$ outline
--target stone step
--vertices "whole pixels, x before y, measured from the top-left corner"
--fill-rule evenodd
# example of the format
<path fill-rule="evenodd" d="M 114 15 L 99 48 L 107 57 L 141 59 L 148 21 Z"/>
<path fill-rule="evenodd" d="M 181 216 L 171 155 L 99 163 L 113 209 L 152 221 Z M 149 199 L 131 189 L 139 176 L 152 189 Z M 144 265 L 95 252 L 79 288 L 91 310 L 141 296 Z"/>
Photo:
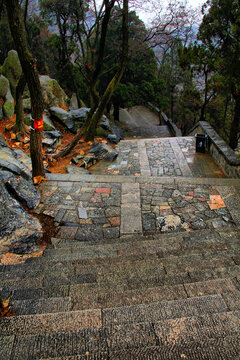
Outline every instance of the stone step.
<path fill-rule="evenodd" d="M 186 317 L 151 322 L 124 324 L 120 325 L 114 324 L 110 327 L 106 327 L 93 329 L 78 329 L 74 331 L 57 332 L 51 333 L 47 331 L 37 334 L 25 333 L 18 333 L 15 338 L 14 345 L 11 350 L 11 358 L 20 360 L 35 359 L 105 359 L 183 359 L 181 355 L 186 354 L 186 359 L 217 359 L 237 359 L 236 355 L 238 350 L 237 333 L 237 326 L 239 319 L 239 313 L 227 312 L 220 313 L 208 314 Z M 12 337 L 5 337 L 3 342 L 6 346 L 6 354 L 9 349 Z M 215 358 L 215 354 L 222 355 Z M 229 355 L 229 357 L 223 357 L 223 355 Z M 7 348 L 7 339 L 9 342 Z"/>
<path fill-rule="evenodd" d="M 41 289 L 46 290 L 51 294 L 51 287 L 55 290 L 58 286 L 91 285 L 101 287 L 105 290 L 116 286 L 122 289 L 135 289 L 139 286 L 144 287 L 155 287 L 161 285 L 172 285 L 195 282 L 202 280 L 210 280 L 218 278 L 233 277 L 240 279 L 240 267 L 234 263 L 232 257 L 221 253 L 214 253 L 202 256 L 201 254 L 195 255 L 178 257 L 174 256 L 166 258 L 160 258 L 154 255 L 142 257 L 138 260 L 130 258 L 125 259 L 121 258 L 110 258 L 102 263 L 102 259 L 92 260 L 85 263 L 71 264 L 71 266 L 60 263 L 52 264 L 48 268 L 49 263 L 42 265 L 35 270 L 25 271 L 18 278 L 14 272 L 5 272 L 1 274 L 2 278 L 1 285 L 2 292 L 13 291 L 15 295 L 20 294 L 20 298 L 26 291 L 31 293 L 33 289 Z"/>
<path fill-rule="evenodd" d="M 68 312 L 51 313 L 32 315 L 22 315 L 0 319 L 0 336 L 18 334 L 16 335 L 38 334 L 65 331 L 76 331 L 81 329 L 85 329 L 107 327 L 118 324 L 124 324 L 153 322 L 184 317 L 198 316 L 206 314 L 213 314 L 227 312 L 228 308 L 221 295 L 206 295 L 208 296 L 196 297 L 167 301 L 157 302 L 146 304 L 140 304 L 115 308 L 92 309 Z"/>
<path fill-rule="evenodd" d="M 65 297 L 82 298 L 80 303 L 83 309 L 92 304 L 93 307 L 100 302 L 101 306 L 104 298 L 108 299 L 109 305 L 115 301 L 117 304 L 127 298 L 131 302 L 133 298 L 139 299 L 138 287 L 147 294 L 148 288 L 156 288 L 164 286 L 187 285 L 197 283 L 195 289 L 188 293 L 189 297 L 194 292 L 199 291 L 205 294 L 211 293 L 211 289 L 217 289 L 222 286 L 221 292 L 225 292 L 227 287 L 227 283 L 233 284 L 235 288 L 240 290 L 240 282 L 235 279 L 240 277 L 240 267 L 236 265 L 232 267 L 221 267 L 199 271 L 188 272 L 169 275 L 164 272 L 158 267 L 154 272 L 151 266 L 146 268 L 144 273 L 142 270 L 132 272 L 127 266 L 127 271 L 115 271 L 112 273 L 101 274 L 101 269 L 99 275 L 89 272 L 87 268 L 85 273 L 81 271 L 78 276 L 66 278 L 56 277 L 52 277 L 36 278 L 34 283 L 30 278 L 5 283 L 1 285 L 2 293 L 3 297 L 7 297 L 12 290 L 13 294 L 13 300 L 33 299 L 57 297 Z M 125 297 L 124 292 L 133 292 L 132 297 Z M 158 294 L 157 296 L 161 298 L 162 294 Z M 77 299 L 76 304 L 79 304 L 79 299 Z M 206 285 L 204 282 L 209 281 Z M 134 263 L 132 267 L 134 270 Z M 90 299 L 88 300 L 88 294 Z"/>
<path fill-rule="evenodd" d="M 239 250 L 229 250 L 225 244 L 224 249 L 210 250 L 205 253 L 201 251 L 201 248 L 194 252 L 185 254 L 181 252 L 180 245 L 172 243 L 168 244 L 164 247 L 152 246 L 152 250 L 147 241 L 147 243 L 143 246 L 139 247 L 132 247 L 120 250 L 106 249 L 96 249 L 93 247 L 87 249 L 87 251 L 76 249 L 67 254 L 62 253 L 60 254 L 55 254 L 54 252 L 48 253 L 45 256 L 37 258 L 31 258 L 27 260 L 26 265 L 30 265 L 34 263 L 34 266 L 41 264 L 46 265 L 49 263 L 53 264 L 59 262 L 67 263 L 73 262 L 86 264 L 87 261 L 93 259 L 97 259 L 101 262 L 105 263 L 105 259 L 110 257 L 114 263 L 119 257 L 122 261 L 127 257 L 138 258 L 139 256 L 147 254 L 155 254 L 159 257 L 161 257 L 163 263 L 168 263 L 171 258 L 171 262 L 178 263 L 186 260 L 191 259 L 207 260 L 215 261 L 218 258 L 223 265 L 236 264 L 231 257 L 239 255 Z M 23 268 L 20 265 L 19 268 Z M 204 266 L 202 262 L 202 267 Z"/>
<path fill-rule="evenodd" d="M 53 313 L 66 312 L 71 311 L 72 306 L 71 299 L 70 297 L 55 297 L 57 298 L 51 297 L 53 298 L 44 299 L 44 298 L 25 300 L 13 300 L 11 303 L 13 309 L 16 316 L 23 315 L 29 315 L 49 313 Z"/>
<path fill-rule="evenodd" d="M 100 352 L 83 355 L 41 358 L 41 360 L 115 360 L 168 360 L 178 360 L 182 359 L 195 360 L 238 360 L 239 358 L 238 338 L 232 337 L 226 337 L 219 339 L 213 339 L 203 342 L 200 340 L 179 345 L 173 344 L 171 346 L 143 346 L 136 348 L 131 348 L 121 349 L 117 351 Z"/>
<path fill-rule="evenodd" d="M 231 240 L 225 240 L 225 236 L 220 236 L 217 232 L 209 231 L 207 232 L 194 234 L 182 233 L 175 236 L 168 237 L 160 236 L 155 236 L 154 238 L 148 237 L 145 239 L 137 241 L 133 241 L 114 243 L 108 243 L 98 244 L 100 243 L 91 244 L 88 242 L 81 242 L 74 240 L 56 239 L 52 239 L 55 245 L 55 249 L 47 249 L 44 254 L 45 257 L 54 255 L 69 254 L 74 253 L 80 250 L 82 252 L 95 251 L 112 253 L 117 252 L 117 254 L 126 254 L 140 252 L 160 252 L 164 255 L 177 253 L 190 254 L 200 250 L 203 252 L 225 250 L 228 248 L 232 248 L 230 244 L 233 244 L 233 249 L 237 248 L 238 242 L 239 242 L 237 233 L 231 233 Z"/>
<path fill-rule="evenodd" d="M 126 288 L 130 288 L 138 286 L 144 286 L 145 281 L 150 286 L 156 286 L 167 279 L 171 280 L 171 286 L 174 278 L 178 279 L 182 282 L 191 282 L 191 278 L 188 274 L 201 271 L 214 273 L 217 268 L 231 268 L 233 272 L 232 276 L 239 277 L 239 266 L 236 265 L 231 255 L 225 252 L 207 254 L 196 254 L 189 256 L 172 256 L 163 258 L 152 255 L 151 257 L 145 255 L 138 261 L 135 257 L 133 262 L 131 258 L 108 258 L 108 261 L 102 261 L 102 259 L 92 260 L 85 263 L 73 263 L 72 268 L 64 265 L 55 263 L 56 267 L 52 267 L 52 272 L 48 272 L 52 265 L 51 261 L 41 263 L 41 269 L 23 273 L 23 278 L 17 277 L 4 277 L 5 272 L 1 274 L 2 278 L 1 285 L 2 289 L 9 290 L 33 288 L 37 288 L 75 284 L 96 283 L 104 287 L 109 287 L 121 284 Z M 200 281 L 198 279 L 193 281 Z"/>
<path fill-rule="evenodd" d="M 205 185 L 216 185 L 230 187 L 235 186 L 238 190 L 240 186 L 239 179 L 229 178 L 205 178 L 173 177 L 161 176 L 163 177 L 151 176 L 126 176 L 104 175 L 95 175 L 87 176 L 89 175 L 59 174 L 46 174 L 48 182 L 46 184 L 47 186 L 56 185 L 58 181 L 62 183 L 67 182 L 74 182 L 97 183 L 123 183 L 158 184 L 163 184 L 161 183 L 169 184 L 196 185 L 194 184 Z"/>
<path fill-rule="evenodd" d="M 220 229 L 218 232 L 208 231 L 193 232 L 189 234 L 185 233 L 172 234 L 168 234 L 161 236 L 157 235 L 147 238 L 143 237 L 139 237 L 138 240 L 128 240 L 127 243 L 120 243 L 110 244 L 108 243 L 99 245 L 95 243 L 93 244 L 79 242 L 70 240 L 68 245 L 66 240 L 62 240 L 64 248 L 67 246 L 66 252 L 69 257 L 71 263 L 71 255 L 76 252 L 75 245 L 81 247 L 81 249 L 90 249 L 94 253 L 94 249 L 104 251 L 117 251 L 118 255 L 125 254 L 129 255 L 130 250 L 132 250 L 132 259 L 134 259 L 135 254 L 139 255 L 141 249 L 144 249 L 144 252 L 155 252 L 162 257 L 171 254 L 182 255 L 200 252 L 204 253 L 205 252 L 223 250 L 226 241 L 226 247 L 231 250 L 239 251 L 240 233 L 240 229 L 235 231 L 228 232 L 224 229 Z M 3 272 L 21 273 L 25 272 L 32 269 L 32 265 L 33 261 L 35 270 L 41 270 L 41 262 L 47 260 L 44 258 L 52 257 L 52 251 L 54 254 L 54 250 L 50 249 L 43 258 L 33 259 L 29 259 L 26 264 L 10 266 L 0 266 L 0 280 Z M 58 262 L 61 261 L 66 250 L 57 248 L 56 256 L 58 255 L 61 257 L 54 259 Z M 82 259 L 83 263 L 86 264 L 86 260 Z M 61 245 L 61 240 L 57 243 Z M 105 262 L 105 258 L 101 261 Z M 220 233 L 221 237 L 217 234 Z"/>
<path fill-rule="evenodd" d="M 125 306 L 135 304 L 139 304 L 171 300 L 175 300 L 188 297 L 222 294 L 228 305 L 228 308 L 232 310 L 240 310 L 237 299 L 240 294 L 235 279 L 228 278 L 226 279 L 218 279 L 193 283 L 189 283 L 174 285 L 164 285 L 151 288 L 152 287 L 144 287 L 131 290 L 123 290 L 116 288 L 114 292 L 110 289 L 96 287 L 75 285 L 70 286 L 70 290 L 69 294 L 72 300 L 72 306 L 73 310 L 80 310 L 90 308 L 117 307 Z"/>

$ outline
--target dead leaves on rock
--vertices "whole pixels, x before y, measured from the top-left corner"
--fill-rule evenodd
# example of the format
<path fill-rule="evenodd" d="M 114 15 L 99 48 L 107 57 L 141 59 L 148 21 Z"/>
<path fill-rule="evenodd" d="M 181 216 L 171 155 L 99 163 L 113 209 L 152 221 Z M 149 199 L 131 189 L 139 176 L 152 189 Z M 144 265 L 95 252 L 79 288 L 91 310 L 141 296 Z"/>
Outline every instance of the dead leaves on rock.
<path fill-rule="evenodd" d="M 2 299 L 1 293 L 0 295 L 0 317 L 7 317 L 14 316 L 15 314 L 13 309 L 11 305 L 11 300 L 12 294 L 6 299 Z"/>
<path fill-rule="evenodd" d="M 33 178 L 34 185 L 37 185 L 41 183 L 46 181 L 46 178 L 42 176 L 37 176 Z"/>

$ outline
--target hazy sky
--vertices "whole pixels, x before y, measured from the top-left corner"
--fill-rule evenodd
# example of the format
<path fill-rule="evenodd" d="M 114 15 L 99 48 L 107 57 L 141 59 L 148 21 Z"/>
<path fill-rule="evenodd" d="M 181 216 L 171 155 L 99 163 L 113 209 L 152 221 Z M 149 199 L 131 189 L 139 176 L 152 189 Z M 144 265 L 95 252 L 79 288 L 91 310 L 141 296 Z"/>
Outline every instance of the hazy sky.
<path fill-rule="evenodd" d="M 149 12 L 145 13 L 144 11 L 138 10 L 137 13 L 140 18 L 146 23 L 152 18 L 154 17 L 154 12 Z M 193 8 L 199 8 L 201 10 L 202 5 L 207 1 L 205 0 L 187 0 L 188 5 Z M 162 3 L 164 4 L 168 3 L 169 0 L 163 0 Z M 147 1 L 144 3 L 146 4 L 149 2 Z M 184 3 L 184 0 L 183 1 Z"/>

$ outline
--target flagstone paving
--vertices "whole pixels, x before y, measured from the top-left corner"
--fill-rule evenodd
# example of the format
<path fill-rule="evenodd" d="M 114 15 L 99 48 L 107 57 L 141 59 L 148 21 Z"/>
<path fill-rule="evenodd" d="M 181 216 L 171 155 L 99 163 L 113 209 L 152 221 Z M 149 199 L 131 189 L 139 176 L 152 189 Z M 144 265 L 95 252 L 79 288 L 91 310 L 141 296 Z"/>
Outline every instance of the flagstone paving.
<path fill-rule="evenodd" d="M 180 138 L 167 138 L 151 139 L 129 140 L 123 140 L 116 146 L 116 150 L 119 152 L 119 156 L 111 163 L 107 163 L 101 162 L 92 167 L 93 174 L 135 176 L 143 175 L 177 177 L 177 176 L 192 177 L 201 177 L 205 178 L 212 177 L 225 177 L 225 175 L 213 159 L 208 153 L 200 154 L 195 151 L 195 137 L 182 137 Z"/>
<path fill-rule="evenodd" d="M 141 194 L 142 214 L 143 228 L 144 232 L 151 231 L 169 232 L 174 231 L 188 231 L 200 229 L 224 227 L 225 226 L 232 226 L 234 222 L 230 213 L 216 187 L 208 185 L 182 186 L 163 185 L 159 184 L 150 186 L 146 185 L 141 185 Z"/>

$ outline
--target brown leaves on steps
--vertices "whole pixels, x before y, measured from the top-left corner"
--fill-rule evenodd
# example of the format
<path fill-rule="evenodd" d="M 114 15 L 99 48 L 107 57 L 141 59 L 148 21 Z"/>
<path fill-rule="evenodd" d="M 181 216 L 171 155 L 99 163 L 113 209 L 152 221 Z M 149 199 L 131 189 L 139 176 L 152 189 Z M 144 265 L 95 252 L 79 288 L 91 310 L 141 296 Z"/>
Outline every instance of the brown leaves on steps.
<path fill-rule="evenodd" d="M 6 300 L 2 299 L 1 293 L 0 296 L 0 317 L 7 317 L 14 316 L 15 314 L 10 302 L 11 302 L 12 292 L 9 297 Z"/>

